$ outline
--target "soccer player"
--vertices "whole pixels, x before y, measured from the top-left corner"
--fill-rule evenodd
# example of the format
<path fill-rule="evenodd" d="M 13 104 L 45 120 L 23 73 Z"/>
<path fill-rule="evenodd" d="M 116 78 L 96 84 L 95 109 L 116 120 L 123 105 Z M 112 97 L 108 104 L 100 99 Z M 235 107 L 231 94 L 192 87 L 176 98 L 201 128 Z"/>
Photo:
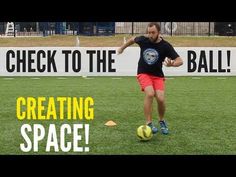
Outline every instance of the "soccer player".
<path fill-rule="evenodd" d="M 160 35 L 160 28 L 159 24 L 155 22 L 152 22 L 147 25 L 147 34 L 143 36 L 133 37 L 131 38 L 118 49 L 116 53 L 121 54 L 129 46 L 135 43 L 139 44 L 140 50 L 140 56 L 138 64 L 137 73 L 137 79 L 140 85 L 141 89 L 145 94 L 144 101 L 144 113 L 146 120 L 146 124 L 152 128 L 152 133 L 157 133 L 159 129 L 153 125 L 152 118 L 152 109 L 153 99 L 155 98 L 158 104 L 159 123 L 162 134 L 167 134 L 169 133 L 166 121 L 164 117 L 166 107 L 165 104 L 165 94 L 164 96 L 165 88 L 165 77 L 162 68 L 163 63 L 167 67 L 176 67 L 180 66 L 184 63 L 181 58 L 174 49 L 172 45 L 168 42 L 163 39 Z"/>

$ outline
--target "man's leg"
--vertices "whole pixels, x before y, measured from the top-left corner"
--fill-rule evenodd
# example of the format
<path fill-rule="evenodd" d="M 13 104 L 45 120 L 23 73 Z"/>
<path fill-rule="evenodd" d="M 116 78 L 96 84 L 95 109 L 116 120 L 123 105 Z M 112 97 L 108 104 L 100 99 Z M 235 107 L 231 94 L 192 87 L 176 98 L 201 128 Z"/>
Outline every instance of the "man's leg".
<path fill-rule="evenodd" d="M 158 105 L 158 109 L 159 119 L 161 122 L 164 118 L 165 111 L 166 109 L 165 104 L 165 100 L 164 91 L 162 90 L 157 90 L 155 91 L 155 95 Z"/>
<path fill-rule="evenodd" d="M 152 109 L 153 99 L 155 95 L 155 93 L 152 83 L 153 85 L 150 75 L 146 74 L 139 74 L 137 77 L 139 83 L 141 87 L 141 90 L 144 91 L 145 94 L 144 99 L 144 115 L 146 120 L 146 124 L 150 127 L 151 127 L 153 133 L 157 133 L 158 131 L 158 129 L 153 125 L 152 120 Z"/>
<path fill-rule="evenodd" d="M 147 86 L 144 90 L 145 94 L 144 101 L 144 114 L 146 119 L 146 123 L 152 130 L 152 131 L 154 134 L 158 132 L 158 130 L 154 125 L 152 122 L 152 109 L 153 99 L 155 95 L 155 92 L 152 86 Z"/>
<path fill-rule="evenodd" d="M 161 131 L 163 134 L 167 134 L 169 133 L 167 125 L 165 120 L 164 119 L 165 109 L 166 111 L 165 100 L 164 91 L 160 90 L 156 90 L 155 92 L 155 96 L 158 104 L 159 122 L 161 127 Z"/>
<path fill-rule="evenodd" d="M 145 94 L 144 101 L 144 113 L 146 120 L 147 125 L 148 123 L 152 122 L 152 109 L 153 99 L 155 95 L 155 94 L 154 90 L 152 86 L 147 86 L 144 90 Z"/>

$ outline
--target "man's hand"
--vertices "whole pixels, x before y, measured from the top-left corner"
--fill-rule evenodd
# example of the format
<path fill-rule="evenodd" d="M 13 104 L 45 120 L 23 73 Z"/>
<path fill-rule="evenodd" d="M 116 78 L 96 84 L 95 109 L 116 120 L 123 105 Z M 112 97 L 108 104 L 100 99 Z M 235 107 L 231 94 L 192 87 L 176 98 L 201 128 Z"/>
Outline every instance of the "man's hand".
<path fill-rule="evenodd" d="M 166 58 L 163 63 L 166 67 L 170 67 L 173 66 L 174 60 L 172 60 L 168 58 Z"/>
<path fill-rule="evenodd" d="M 124 49 L 121 47 L 117 50 L 117 53 L 118 55 L 123 53 Z"/>

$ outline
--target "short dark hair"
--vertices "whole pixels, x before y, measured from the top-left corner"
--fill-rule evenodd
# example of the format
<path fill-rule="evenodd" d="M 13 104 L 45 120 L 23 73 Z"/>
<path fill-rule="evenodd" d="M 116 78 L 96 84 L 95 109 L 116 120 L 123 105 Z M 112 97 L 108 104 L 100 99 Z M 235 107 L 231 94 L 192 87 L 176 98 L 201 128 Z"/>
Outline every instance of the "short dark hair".
<path fill-rule="evenodd" d="M 159 23 L 155 22 L 152 22 L 148 23 L 147 27 L 151 27 L 155 26 L 158 32 L 159 31 L 161 30 L 160 27 Z"/>

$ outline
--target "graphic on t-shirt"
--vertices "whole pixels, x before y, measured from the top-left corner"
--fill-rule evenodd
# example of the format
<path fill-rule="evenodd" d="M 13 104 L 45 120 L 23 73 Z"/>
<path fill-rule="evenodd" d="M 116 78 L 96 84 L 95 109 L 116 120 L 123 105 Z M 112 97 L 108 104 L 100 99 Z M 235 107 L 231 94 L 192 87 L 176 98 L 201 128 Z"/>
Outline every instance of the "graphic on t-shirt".
<path fill-rule="evenodd" d="M 143 56 L 144 60 L 148 65 L 152 65 L 152 64 L 156 63 L 159 58 L 159 54 L 155 49 L 149 48 L 147 49 L 143 52 Z"/>

